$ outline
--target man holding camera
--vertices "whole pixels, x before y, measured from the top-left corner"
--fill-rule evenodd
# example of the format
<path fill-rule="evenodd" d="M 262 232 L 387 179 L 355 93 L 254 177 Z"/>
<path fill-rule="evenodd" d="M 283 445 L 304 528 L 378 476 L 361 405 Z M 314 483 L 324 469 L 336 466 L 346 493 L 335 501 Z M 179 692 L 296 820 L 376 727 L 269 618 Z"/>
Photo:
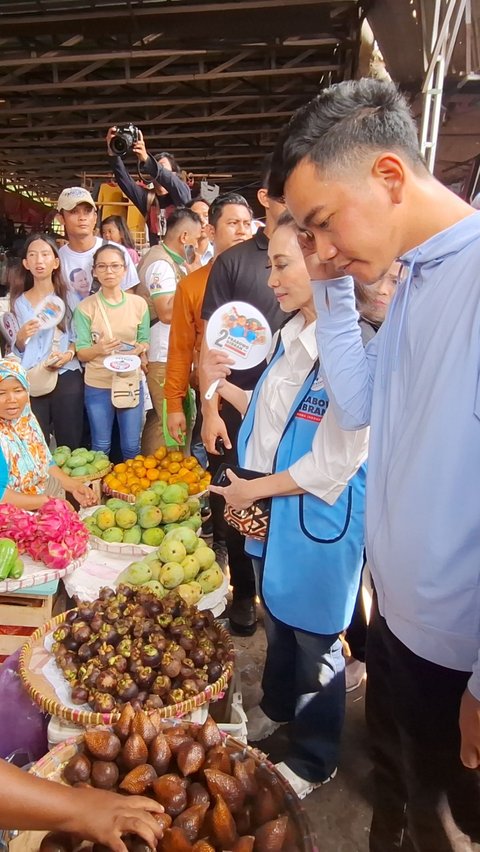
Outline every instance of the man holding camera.
<path fill-rule="evenodd" d="M 190 189 L 181 176 L 178 164 L 173 156 L 165 152 L 155 157 L 147 152 L 142 132 L 132 124 L 121 128 L 113 127 L 109 128 L 106 138 L 111 169 L 119 186 L 127 197 L 145 217 L 149 231 L 150 245 L 158 244 L 160 236 L 163 232 L 162 219 L 166 219 L 175 207 L 186 205 L 191 199 Z M 153 183 L 153 190 L 148 190 L 134 181 L 126 169 L 123 159 L 130 149 L 138 160 L 138 171 L 140 179 L 146 183 Z"/>

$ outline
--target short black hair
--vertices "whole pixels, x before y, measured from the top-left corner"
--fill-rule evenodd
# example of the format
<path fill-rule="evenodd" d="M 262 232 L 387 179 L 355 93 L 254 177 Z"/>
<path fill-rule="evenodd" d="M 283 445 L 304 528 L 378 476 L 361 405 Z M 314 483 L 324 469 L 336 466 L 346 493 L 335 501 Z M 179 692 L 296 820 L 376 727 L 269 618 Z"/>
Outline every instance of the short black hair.
<path fill-rule="evenodd" d="M 188 209 L 192 209 L 193 205 L 197 203 L 201 202 L 207 205 L 207 207 L 210 207 L 210 202 L 200 196 L 197 196 L 186 203 L 185 206 Z"/>
<path fill-rule="evenodd" d="M 164 158 L 168 160 L 170 164 L 173 173 L 179 174 L 181 170 L 180 166 L 177 161 L 174 155 L 168 152 L 162 152 L 154 156 L 158 164 L 159 160 Z"/>
<path fill-rule="evenodd" d="M 394 83 L 370 78 L 363 78 L 357 81 L 345 81 L 325 89 L 321 93 L 295 113 L 278 138 L 273 155 L 268 194 L 274 198 L 283 198 L 285 182 L 301 160 L 306 159 L 322 168 L 334 164 L 339 167 L 347 165 L 363 157 L 368 151 L 388 149 L 402 153 L 414 167 L 426 167 L 419 150 L 417 128 L 406 100 Z"/>
<path fill-rule="evenodd" d="M 202 222 L 198 214 L 186 207 L 177 207 L 169 216 L 167 220 L 167 225 L 166 234 L 169 234 L 180 226 L 185 224 L 186 222 L 202 224 Z"/>
<path fill-rule="evenodd" d="M 216 227 L 225 207 L 229 205 L 240 205 L 246 208 L 253 219 L 253 211 L 245 198 L 238 193 L 232 192 L 218 196 L 212 203 L 209 210 L 209 224 Z"/>

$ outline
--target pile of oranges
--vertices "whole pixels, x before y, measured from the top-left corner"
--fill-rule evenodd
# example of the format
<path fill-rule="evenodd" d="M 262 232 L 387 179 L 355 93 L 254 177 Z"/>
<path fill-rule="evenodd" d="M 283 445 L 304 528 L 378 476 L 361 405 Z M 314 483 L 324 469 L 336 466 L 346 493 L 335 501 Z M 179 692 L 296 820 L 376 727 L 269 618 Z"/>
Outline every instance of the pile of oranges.
<path fill-rule="evenodd" d="M 189 495 L 195 495 L 207 490 L 212 476 L 201 467 L 194 456 L 185 456 L 179 451 L 172 451 L 168 452 L 166 447 L 160 447 L 151 456 L 138 455 L 114 466 L 112 471 L 104 477 L 105 484 L 113 491 L 135 495 L 149 488 L 154 481 L 165 481 L 169 484 L 180 482 L 188 483 Z"/>

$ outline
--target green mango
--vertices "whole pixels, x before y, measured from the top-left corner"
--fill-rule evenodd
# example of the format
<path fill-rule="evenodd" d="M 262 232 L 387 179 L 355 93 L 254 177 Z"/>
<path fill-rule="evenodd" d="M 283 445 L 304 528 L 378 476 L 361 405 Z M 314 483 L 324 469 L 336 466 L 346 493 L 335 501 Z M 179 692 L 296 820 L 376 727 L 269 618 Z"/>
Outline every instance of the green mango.
<path fill-rule="evenodd" d="M 90 475 L 91 473 L 87 465 L 81 465 L 71 470 L 71 474 L 69 474 L 73 477 L 81 477 Z"/>
<path fill-rule="evenodd" d="M 75 455 L 70 456 L 69 461 L 69 467 L 72 469 L 79 467 L 84 467 L 88 462 L 85 453 L 81 454 Z"/>
<path fill-rule="evenodd" d="M 102 534 L 102 539 L 109 543 L 119 543 L 123 542 L 123 530 L 118 527 L 112 527 L 105 530 Z"/>
<path fill-rule="evenodd" d="M 124 531 L 123 540 L 124 543 L 135 544 L 140 544 L 142 537 L 142 528 L 138 525 L 136 525 Z"/>
<path fill-rule="evenodd" d="M 120 509 L 130 508 L 130 504 L 126 501 L 122 500 L 118 498 L 108 498 L 105 504 L 108 508 L 115 512 Z"/>
<path fill-rule="evenodd" d="M 142 537 L 142 542 L 147 545 L 155 547 L 159 547 L 164 539 L 165 534 L 163 530 L 159 527 L 152 528 L 148 528 L 143 530 Z"/>

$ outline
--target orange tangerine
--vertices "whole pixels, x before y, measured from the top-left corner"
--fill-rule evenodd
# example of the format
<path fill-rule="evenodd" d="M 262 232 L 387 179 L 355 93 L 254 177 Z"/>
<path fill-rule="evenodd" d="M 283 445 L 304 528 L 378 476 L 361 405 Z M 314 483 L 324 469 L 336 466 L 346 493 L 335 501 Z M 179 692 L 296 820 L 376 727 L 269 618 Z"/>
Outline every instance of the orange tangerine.
<path fill-rule="evenodd" d="M 199 481 L 199 476 L 193 471 L 188 471 L 186 475 L 184 477 L 184 481 L 189 484 L 194 483 Z"/>
<path fill-rule="evenodd" d="M 182 475 L 182 477 L 189 473 L 188 469 L 186 467 L 182 466 L 179 470 L 178 472 L 181 477 Z"/>
<path fill-rule="evenodd" d="M 159 467 L 162 469 L 168 469 L 170 464 L 170 459 L 169 461 L 168 457 L 166 457 L 160 461 Z"/>
<path fill-rule="evenodd" d="M 197 459 L 193 456 L 187 456 L 183 461 L 183 466 L 188 469 L 190 470 L 194 469 L 197 464 L 198 464 Z"/>
<path fill-rule="evenodd" d="M 143 461 L 144 459 L 144 455 L 140 454 L 139 454 L 134 457 L 134 460 L 139 460 Z"/>
<path fill-rule="evenodd" d="M 156 459 L 161 461 L 163 459 L 167 456 L 167 448 L 164 446 L 160 446 L 153 454 Z"/>
<path fill-rule="evenodd" d="M 184 457 L 183 458 L 183 453 L 179 451 L 170 451 L 168 454 L 169 460 L 172 462 L 182 462 Z"/>
<path fill-rule="evenodd" d="M 121 490 L 121 488 L 123 484 L 117 477 L 112 477 L 112 478 L 109 483 L 108 483 L 111 488 L 117 490 Z"/>
<path fill-rule="evenodd" d="M 148 489 L 150 485 L 150 480 L 145 476 L 140 479 L 140 482 L 143 489 Z"/>
<path fill-rule="evenodd" d="M 178 462 L 174 461 L 169 464 L 168 469 L 172 474 L 176 474 L 178 473 L 180 469 L 180 465 Z"/>
<path fill-rule="evenodd" d="M 125 463 L 119 463 L 114 465 L 113 470 L 116 473 L 123 473 L 126 471 L 127 467 Z"/>
<path fill-rule="evenodd" d="M 158 479 L 161 481 L 169 481 L 170 477 L 170 474 L 168 470 L 161 470 L 159 473 Z"/>
<path fill-rule="evenodd" d="M 131 492 L 133 495 L 137 495 L 142 489 L 141 485 L 139 484 L 133 484 L 131 487 Z"/>
<path fill-rule="evenodd" d="M 127 484 L 127 475 L 125 472 L 121 472 L 117 474 L 118 481 L 119 480 L 123 485 Z"/>
<path fill-rule="evenodd" d="M 158 460 L 156 459 L 152 456 L 147 456 L 144 461 L 144 467 L 147 469 L 151 469 L 156 468 L 158 464 Z"/>
<path fill-rule="evenodd" d="M 189 496 L 190 495 L 194 495 L 199 493 L 201 489 L 199 483 L 190 483 L 188 487 Z"/>
<path fill-rule="evenodd" d="M 181 480 L 178 474 L 171 474 L 169 480 L 169 484 L 174 484 L 180 481 L 182 481 Z"/>
<path fill-rule="evenodd" d="M 160 475 L 160 471 L 159 470 L 155 468 L 156 469 L 147 469 L 146 476 L 150 481 L 154 481 L 158 480 Z"/>

